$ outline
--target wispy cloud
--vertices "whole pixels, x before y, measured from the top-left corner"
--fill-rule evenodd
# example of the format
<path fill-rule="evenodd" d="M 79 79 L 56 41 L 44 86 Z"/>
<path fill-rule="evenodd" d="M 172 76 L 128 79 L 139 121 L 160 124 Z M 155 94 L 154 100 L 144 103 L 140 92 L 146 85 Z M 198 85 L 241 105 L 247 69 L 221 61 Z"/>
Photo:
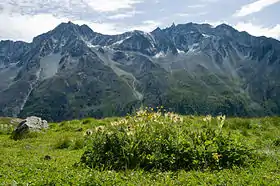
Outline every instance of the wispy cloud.
<path fill-rule="evenodd" d="M 28 41 L 28 42 L 32 41 L 33 37 L 46 32 L 52 29 L 62 22 L 71 21 L 67 18 L 59 18 L 54 16 L 50 14 L 26 15 L 15 14 L 11 15 L 2 13 L 0 16 L 0 25 L 5 25 L 5 27 L 1 26 L 0 29 L 0 40 L 3 39 L 17 40 Z M 74 20 L 76 21 L 70 20 L 77 24 L 86 24 L 91 27 L 94 31 L 106 34 L 117 34 L 123 32 L 123 28 L 113 23 L 99 23 L 81 20 Z"/>
<path fill-rule="evenodd" d="M 195 4 L 193 5 L 188 5 L 188 8 L 195 8 L 193 9 L 198 8 L 203 8 L 207 5 L 205 4 Z"/>
<path fill-rule="evenodd" d="M 243 17 L 260 11 L 267 7 L 280 2 L 280 0 L 259 0 L 252 3 L 248 4 L 247 4 L 241 7 L 241 9 L 235 12 L 234 16 L 237 17 Z"/>
<path fill-rule="evenodd" d="M 164 0 L 0 0 L 0 30 L 0 39 L 9 39 L 30 41 L 34 36 L 50 30 L 62 22 L 71 21 L 78 24 L 88 24 L 94 31 L 106 34 L 114 34 L 136 29 L 137 30 L 151 31 L 158 26 L 165 27 L 169 25 L 173 22 L 178 24 L 188 22 L 204 22 L 206 19 L 212 22 L 218 21 L 221 17 L 226 21 L 240 30 L 244 30 L 254 35 L 263 35 L 279 39 L 279 20 L 277 23 L 277 8 L 271 5 L 277 4 L 280 0 L 235 0 L 233 5 L 232 1 L 216 0 L 189 0 L 185 1 L 181 0 L 176 1 Z M 251 17 L 243 17 L 265 9 L 271 8 L 271 12 L 266 10 L 261 18 L 257 13 L 252 23 Z M 236 20 L 228 10 L 237 10 L 234 15 L 238 17 Z M 232 6 L 223 10 L 224 6 Z M 242 17 L 242 23 L 240 17 Z"/>
<path fill-rule="evenodd" d="M 214 3 L 221 1 L 223 0 L 200 0 L 201 2 Z"/>
<path fill-rule="evenodd" d="M 131 11 L 124 13 L 120 13 L 109 16 L 106 18 L 113 20 L 123 19 L 133 17 L 138 14 L 142 14 L 145 13 L 141 11 L 137 11 L 133 10 L 135 11 Z"/>
<path fill-rule="evenodd" d="M 271 37 L 275 38 L 280 39 L 280 24 L 275 25 L 277 26 L 271 27 L 266 27 L 262 25 L 256 25 L 250 22 L 241 22 L 236 25 L 235 26 L 236 29 L 240 31 L 245 31 L 252 35 L 257 36 L 264 36 Z"/>
<path fill-rule="evenodd" d="M 122 10 L 133 9 L 135 4 L 141 3 L 144 0 L 115 0 L 111 1 L 105 0 L 15 0 L 0 0 L 0 7 L 10 12 L 14 12 L 24 14 L 35 14 L 44 12 L 45 13 L 60 15 L 75 15 L 82 14 L 86 12 L 89 13 L 96 12 L 94 13 L 115 12 Z"/>
<path fill-rule="evenodd" d="M 129 28 L 129 30 L 139 30 L 147 32 L 151 32 L 153 30 L 157 27 L 161 26 L 162 24 L 161 22 L 153 20 L 146 20 L 141 23 L 143 24 L 136 25 Z"/>
<path fill-rule="evenodd" d="M 175 14 L 175 16 L 184 17 L 196 17 L 205 15 L 209 12 L 200 12 L 196 13 L 179 13 Z"/>
<path fill-rule="evenodd" d="M 135 11 L 135 5 L 142 2 L 144 0 L 66 0 L 0 0 L 0 25 L 6 25 L 0 27 L 0 39 L 7 39 L 18 40 L 31 41 L 33 37 L 50 30 L 62 22 L 71 21 L 79 24 L 81 23 L 89 25 L 94 30 L 106 34 L 114 34 L 122 32 L 125 26 L 120 26 L 120 24 L 116 22 L 117 19 L 121 19 L 133 16 L 140 13 L 139 11 Z M 108 18 L 114 20 L 114 22 L 109 22 Z M 120 13 L 120 12 L 128 11 L 124 13 Z"/>
<path fill-rule="evenodd" d="M 117 11 L 121 9 L 128 9 L 133 8 L 133 5 L 137 4 L 142 2 L 142 0 L 115 0 L 108 2 L 107 2 L 103 0 L 86 0 L 87 4 L 93 9 L 99 12 L 113 12 Z"/>
<path fill-rule="evenodd" d="M 31 41 L 33 37 L 40 34 L 48 31 L 52 28 L 53 28 L 60 23 L 68 20 L 64 19 L 57 18 L 49 14 L 42 14 L 35 16 L 25 15 L 15 14 L 11 16 L 10 14 L 2 14 L 4 13 L 0 14 L 0 23 L 1 25 L 5 25 L 5 27 L 0 26 L 0 39 L 22 40 L 27 41 Z"/>
<path fill-rule="evenodd" d="M 263 36 L 270 37 L 278 39 L 280 39 L 280 24 L 270 27 L 267 27 L 263 25 L 255 24 L 251 22 L 239 22 L 236 24 L 231 24 L 226 21 L 219 21 L 215 22 L 204 22 L 214 26 L 215 27 L 221 24 L 227 24 L 233 27 L 239 31 L 245 31 L 254 36 Z"/>

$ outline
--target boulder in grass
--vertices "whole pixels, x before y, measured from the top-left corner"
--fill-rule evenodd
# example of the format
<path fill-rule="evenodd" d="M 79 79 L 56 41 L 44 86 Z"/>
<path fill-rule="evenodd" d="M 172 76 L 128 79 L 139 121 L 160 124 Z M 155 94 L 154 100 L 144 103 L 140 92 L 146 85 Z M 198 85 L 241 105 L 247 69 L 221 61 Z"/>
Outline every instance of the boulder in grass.
<path fill-rule="evenodd" d="M 38 132 L 44 129 L 47 129 L 48 127 L 48 123 L 46 120 L 42 120 L 40 117 L 32 116 L 31 117 L 27 117 L 26 119 L 19 123 L 19 124 L 15 130 L 14 130 L 12 134 L 12 138 L 16 140 L 24 138 L 28 133 L 33 132 Z"/>

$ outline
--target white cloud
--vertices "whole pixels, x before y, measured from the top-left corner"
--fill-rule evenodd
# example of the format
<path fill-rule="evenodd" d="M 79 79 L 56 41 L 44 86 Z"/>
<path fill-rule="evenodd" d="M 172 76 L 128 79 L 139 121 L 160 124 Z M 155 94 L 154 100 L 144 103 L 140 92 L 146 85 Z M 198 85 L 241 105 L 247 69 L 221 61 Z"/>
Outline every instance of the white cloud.
<path fill-rule="evenodd" d="M 191 15 L 188 13 L 178 13 L 174 15 L 177 15 L 175 16 L 184 17 L 189 17 Z"/>
<path fill-rule="evenodd" d="M 73 23 L 80 25 L 84 24 L 89 26 L 92 30 L 99 33 L 112 35 L 116 34 L 120 34 L 124 32 L 124 28 L 120 25 L 119 25 L 112 23 L 96 23 L 87 21 L 79 20 L 75 20 L 77 21 L 73 21 Z"/>
<path fill-rule="evenodd" d="M 47 14 L 42 14 L 35 16 L 25 16 L 18 14 L 12 14 L 14 15 L 6 14 L 0 14 L 0 25 L 6 25 L 0 27 L 0 39 L 7 39 L 18 40 L 31 41 L 34 36 L 41 34 L 50 30 L 63 21 L 67 21 L 66 19 L 56 18 L 54 16 Z"/>
<path fill-rule="evenodd" d="M 207 22 L 215 27 L 223 23 L 231 26 L 239 31 L 245 31 L 254 36 L 262 36 L 271 37 L 276 39 L 280 39 L 280 24 L 278 24 L 272 27 L 266 27 L 262 25 L 253 24 L 252 22 L 240 22 L 236 24 L 229 24 L 228 22 L 224 21 L 220 21 L 216 22 Z"/>
<path fill-rule="evenodd" d="M 272 37 L 278 39 L 280 39 L 280 24 L 275 25 L 277 26 L 271 27 L 265 27 L 261 25 L 255 25 L 249 22 L 248 23 L 242 22 L 241 22 L 236 25 L 235 26 L 236 29 L 240 31 L 245 31 L 252 35 L 257 36 L 263 36 Z"/>
<path fill-rule="evenodd" d="M 209 21 L 205 21 L 202 23 L 207 24 L 209 24 L 213 26 L 214 27 L 219 26 L 217 25 L 225 24 L 230 25 L 228 22 L 220 20 L 220 21 L 213 22 Z"/>
<path fill-rule="evenodd" d="M 0 16 L 0 25 L 6 25 L 0 27 L 0 39 L 8 39 L 15 40 L 32 41 L 32 38 L 38 35 L 46 32 L 54 28 L 62 22 L 67 22 L 70 20 L 67 18 L 59 18 L 54 16 L 50 14 L 40 14 L 32 16 L 33 15 L 25 15 L 15 14 L 11 15 L 2 13 Z M 75 20 L 74 23 L 79 24 L 86 24 L 91 27 L 94 31 L 99 32 L 106 34 L 116 34 L 121 32 L 122 30 L 115 25 L 111 23 L 96 23 L 87 21 L 79 20 Z"/>
<path fill-rule="evenodd" d="M 85 11 L 88 6 L 87 4 L 80 0 L 15 0 L 0 0 L 0 4 L 6 12 L 14 13 L 29 14 L 36 14 L 39 12 L 43 13 L 42 12 L 51 14 L 55 14 L 59 15 L 64 14 L 68 14 L 70 13 L 74 14 L 78 12 L 83 13 L 81 12 Z"/>
<path fill-rule="evenodd" d="M 139 30 L 147 32 L 150 32 L 154 30 L 155 28 L 160 26 L 161 24 L 162 26 L 162 23 L 157 21 L 151 20 L 145 20 L 147 21 L 143 21 L 142 24 L 133 26 L 128 29 L 131 30 Z"/>
<path fill-rule="evenodd" d="M 140 0 L 114 0 L 105 2 L 107 1 L 105 0 L 86 0 L 87 4 L 93 9 L 99 12 L 112 12 L 117 11 L 121 9 L 129 9 L 133 8 L 133 5 L 136 4 L 143 2 Z"/>
<path fill-rule="evenodd" d="M 144 0 L 0 0 L 0 6 L 6 11 L 15 13 L 30 14 L 36 14 L 44 12 L 50 14 L 54 14 L 62 16 L 78 15 L 84 13 L 92 14 L 97 12 L 101 13 L 108 12 L 116 12 L 122 9 L 130 9 L 134 8 L 134 5 L 142 2 Z"/>
<path fill-rule="evenodd" d="M 106 34 L 114 34 L 119 33 L 125 28 L 113 23 L 109 23 L 103 20 L 108 20 L 108 13 L 114 13 L 115 15 L 110 16 L 109 19 L 115 20 L 127 17 L 132 17 L 136 14 L 142 13 L 135 10 L 134 5 L 143 1 L 141 0 L 0 0 L 0 26 L 0 39 L 6 39 L 30 41 L 36 36 L 52 29 L 62 22 L 66 22 L 70 20 L 75 23 L 82 23 L 89 25 L 94 31 Z M 129 11 L 131 12 L 117 13 L 121 10 Z"/>
<path fill-rule="evenodd" d="M 239 10 L 235 12 L 234 16 L 237 17 L 243 17 L 260 11 L 267 7 L 279 2 L 280 2 L 280 0 L 260 0 L 256 1 L 252 3 L 245 5 Z"/>
<path fill-rule="evenodd" d="M 124 13 L 115 14 L 107 17 L 108 19 L 115 20 L 128 18 L 133 17 L 137 14 L 143 14 L 143 12 L 141 11 L 134 11 L 136 10 Z"/>
<path fill-rule="evenodd" d="M 200 0 L 201 2 L 214 3 L 221 1 L 222 0 Z"/>
<path fill-rule="evenodd" d="M 195 4 L 193 5 L 189 5 L 188 8 L 194 8 L 194 9 L 198 8 L 202 8 L 206 6 L 206 4 Z"/>
<path fill-rule="evenodd" d="M 206 15 L 208 12 L 200 12 L 194 13 L 186 12 L 176 13 L 172 15 L 168 14 L 168 7 L 162 7 L 156 6 L 162 14 L 162 16 L 156 20 L 149 20 L 138 23 L 139 19 L 136 20 L 131 23 L 121 19 L 133 17 L 137 14 L 142 14 L 143 12 L 137 11 L 135 5 L 144 1 L 145 0 L 0 0 L 0 39 L 7 39 L 31 41 L 33 37 L 48 31 L 52 29 L 62 22 L 66 22 L 70 20 L 78 24 L 88 24 L 94 31 L 106 34 L 115 34 L 124 32 L 130 30 L 141 30 L 149 32 L 156 28 L 158 26 L 163 26 L 170 22 L 174 22 L 181 19 L 198 20 L 200 16 Z M 263 35 L 280 39 L 280 24 L 269 28 L 262 25 L 256 25 L 251 22 L 240 22 L 232 26 L 241 31 L 246 31 L 251 34 L 258 36 Z M 280 2 L 280 0 L 259 0 L 255 2 L 244 6 L 240 10 L 236 12 L 235 16 L 244 16 L 261 10 L 266 7 L 275 3 Z M 210 2 L 217 2 L 220 0 L 199 0 L 197 4 L 190 5 L 185 7 L 194 8 L 202 7 Z M 150 14 L 151 18 L 156 15 Z M 160 2 L 159 0 L 155 0 L 153 2 Z"/>
<path fill-rule="evenodd" d="M 184 17 L 197 17 L 202 16 L 208 14 L 208 12 L 199 12 L 195 13 L 190 13 L 192 14 L 188 13 L 179 13 L 175 14 L 175 16 Z"/>

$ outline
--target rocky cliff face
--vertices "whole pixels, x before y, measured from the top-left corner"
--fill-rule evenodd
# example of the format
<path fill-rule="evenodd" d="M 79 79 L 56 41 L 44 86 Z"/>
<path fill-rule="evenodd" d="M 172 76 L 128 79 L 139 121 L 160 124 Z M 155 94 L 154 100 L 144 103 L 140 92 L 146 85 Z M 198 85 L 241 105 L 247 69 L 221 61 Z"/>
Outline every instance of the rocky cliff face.
<path fill-rule="evenodd" d="M 34 38 L 32 43 L 5 41 L 0 41 L 0 115 L 9 116 L 20 116 L 37 115 L 49 120 L 62 120 L 89 116 L 100 117 L 126 114 L 142 104 L 153 106 L 162 105 L 184 114 L 215 114 L 221 112 L 231 115 L 271 115 L 280 113 L 280 103 L 279 99 L 280 85 L 278 69 L 280 60 L 280 41 L 263 37 L 254 37 L 244 32 L 240 32 L 225 24 L 216 27 L 206 24 L 196 24 L 192 23 L 175 25 L 165 29 L 156 28 L 151 34 L 140 31 L 127 32 L 119 35 L 104 35 L 95 32 L 85 25 L 79 26 L 70 22 L 60 24 L 53 30 Z"/>

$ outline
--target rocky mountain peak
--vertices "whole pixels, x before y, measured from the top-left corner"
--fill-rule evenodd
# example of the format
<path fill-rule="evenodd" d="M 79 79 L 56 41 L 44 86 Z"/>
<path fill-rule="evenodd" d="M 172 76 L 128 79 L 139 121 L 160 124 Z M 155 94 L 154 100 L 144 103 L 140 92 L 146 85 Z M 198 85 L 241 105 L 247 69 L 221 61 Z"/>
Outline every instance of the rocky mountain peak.
<path fill-rule="evenodd" d="M 132 107 L 143 104 L 154 106 L 161 105 L 174 108 L 182 114 L 205 114 L 222 112 L 231 115 L 253 115 L 280 113 L 279 99 L 280 91 L 278 81 L 280 77 L 278 72 L 280 61 L 280 42 L 274 39 L 263 37 L 255 37 L 243 32 L 239 32 L 230 26 L 225 24 L 214 27 L 208 24 L 200 24 L 192 23 L 173 25 L 165 29 L 157 28 L 153 32 L 134 31 L 116 35 L 105 35 L 95 32 L 86 25 L 77 25 L 69 21 L 68 23 L 62 23 L 52 30 L 34 38 L 32 43 L 5 41 L 0 41 L 0 99 L 0 115 L 11 116 L 18 116 L 37 115 L 52 120 L 70 119 L 90 116 L 99 117 L 126 114 Z M 111 106 L 117 104 L 117 108 Z"/>
<path fill-rule="evenodd" d="M 60 24 L 52 30 L 48 32 L 38 36 L 33 39 L 33 43 L 41 43 L 45 41 L 50 40 L 55 43 L 66 44 L 67 41 L 77 39 L 89 39 L 94 36 L 95 33 L 87 26 L 85 25 L 80 26 L 71 22 L 66 22 L 68 23 L 62 23 Z"/>
<path fill-rule="evenodd" d="M 225 24 L 220 24 L 222 25 L 219 25 L 215 27 L 213 32 L 215 33 L 223 36 L 234 37 L 241 34 L 240 33 L 240 32 L 235 29 L 229 25 Z"/>
<path fill-rule="evenodd" d="M 162 31 L 161 28 L 157 27 L 156 29 L 151 32 L 151 33 L 158 32 Z"/>

